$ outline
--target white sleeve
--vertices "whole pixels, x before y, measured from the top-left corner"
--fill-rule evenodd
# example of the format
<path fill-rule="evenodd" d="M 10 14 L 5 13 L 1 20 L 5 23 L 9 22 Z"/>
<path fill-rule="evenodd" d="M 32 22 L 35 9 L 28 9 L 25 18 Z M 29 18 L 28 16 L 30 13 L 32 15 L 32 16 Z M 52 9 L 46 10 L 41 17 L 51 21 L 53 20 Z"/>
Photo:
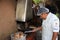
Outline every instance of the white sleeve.
<path fill-rule="evenodd" d="M 53 32 L 59 32 L 59 19 L 54 19 L 52 24 L 53 30 Z"/>

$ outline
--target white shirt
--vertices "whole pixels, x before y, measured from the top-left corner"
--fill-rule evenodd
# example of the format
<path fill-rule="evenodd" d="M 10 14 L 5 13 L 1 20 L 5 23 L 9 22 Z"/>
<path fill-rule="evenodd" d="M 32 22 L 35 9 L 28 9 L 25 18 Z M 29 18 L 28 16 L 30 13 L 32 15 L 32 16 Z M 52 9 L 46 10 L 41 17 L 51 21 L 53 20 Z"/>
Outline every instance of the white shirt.
<path fill-rule="evenodd" d="M 50 12 L 47 17 L 46 20 L 43 20 L 42 27 L 42 40 L 52 40 L 53 32 L 59 32 L 59 20 L 56 15 L 55 15 Z M 57 37 L 56 40 L 58 40 Z"/>

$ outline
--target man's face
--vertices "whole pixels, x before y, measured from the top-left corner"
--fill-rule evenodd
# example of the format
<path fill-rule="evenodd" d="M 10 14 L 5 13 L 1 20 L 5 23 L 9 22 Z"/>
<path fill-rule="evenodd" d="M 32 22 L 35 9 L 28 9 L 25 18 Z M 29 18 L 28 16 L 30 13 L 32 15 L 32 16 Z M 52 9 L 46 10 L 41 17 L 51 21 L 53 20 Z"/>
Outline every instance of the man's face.
<path fill-rule="evenodd" d="M 47 17 L 47 13 L 43 12 L 40 16 L 41 19 L 46 19 Z"/>

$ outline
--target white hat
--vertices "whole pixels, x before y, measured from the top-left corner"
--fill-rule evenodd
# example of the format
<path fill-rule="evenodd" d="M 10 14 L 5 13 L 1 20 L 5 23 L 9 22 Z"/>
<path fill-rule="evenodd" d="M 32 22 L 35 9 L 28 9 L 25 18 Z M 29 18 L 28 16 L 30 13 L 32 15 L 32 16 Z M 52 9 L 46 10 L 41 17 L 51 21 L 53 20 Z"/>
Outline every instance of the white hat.
<path fill-rule="evenodd" d="M 45 8 L 40 8 L 37 13 L 37 16 L 39 16 L 44 12 L 48 13 L 49 11 L 49 9 L 44 7 Z"/>

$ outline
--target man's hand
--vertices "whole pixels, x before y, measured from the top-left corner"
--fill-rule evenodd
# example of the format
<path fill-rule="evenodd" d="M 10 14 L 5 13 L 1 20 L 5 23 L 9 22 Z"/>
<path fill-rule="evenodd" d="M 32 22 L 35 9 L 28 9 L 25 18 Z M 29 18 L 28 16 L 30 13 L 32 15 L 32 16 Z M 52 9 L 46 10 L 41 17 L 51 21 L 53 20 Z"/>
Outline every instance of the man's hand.
<path fill-rule="evenodd" d="M 32 30 L 32 32 L 36 32 L 37 30 L 37 28 L 36 28 Z"/>
<path fill-rule="evenodd" d="M 33 28 L 32 32 L 35 32 L 39 30 L 42 30 L 42 27 L 39 27 L 34 29 Z"/>

